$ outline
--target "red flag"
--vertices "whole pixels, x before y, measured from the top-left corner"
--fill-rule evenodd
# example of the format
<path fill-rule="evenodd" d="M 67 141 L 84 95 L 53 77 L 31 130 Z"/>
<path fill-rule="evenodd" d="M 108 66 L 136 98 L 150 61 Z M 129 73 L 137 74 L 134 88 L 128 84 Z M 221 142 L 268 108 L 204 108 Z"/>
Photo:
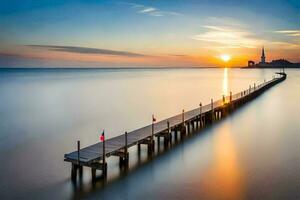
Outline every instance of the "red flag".
<path fill-rule="evenodd" d="M 154 115 L 152 115 L 152 121 L 155 122 L 156 122 L 156 117 L 155 119 Z"/>
<path fill-rule="evenodd" d="M 104 129 L 102 133 L 100 136 L 100 140 L 102 143 L 105 139 L 104 134 Z"/>

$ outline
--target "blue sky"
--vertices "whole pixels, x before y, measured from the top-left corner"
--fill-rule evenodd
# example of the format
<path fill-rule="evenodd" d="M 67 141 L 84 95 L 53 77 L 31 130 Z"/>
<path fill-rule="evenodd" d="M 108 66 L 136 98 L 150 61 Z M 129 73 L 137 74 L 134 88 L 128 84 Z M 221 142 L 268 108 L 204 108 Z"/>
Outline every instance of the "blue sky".
<path fill-rule="evenodd" d="M 64 65 L 69 62 L 79 66 L 103 66 L 107 67 L 138 66 L 211 66 L 220 65 L 218 58 L 221 54 L 229 54 L 232 58 L 232 66 L 241 65 L 248 59 L 258 59 L 261 46 L 266 46 L 269 59 L 284 57 L 294 61 L 299 61 L 300 39 L 300 1 L 296 0 L 251 1 L 225 0 L 203 0 L 177 1 L 159 0 L 137 1 L 89 0 L 84 1 L 32 0 L 1 0 L 0 5 L 0 25 L 1 29 L 0 38 L 0 67 L 15 66 L 16 60 L 21 59 L 25 66 L 41 65 L 41 59 L 46 67 L 55 64 Z M 26 59 L 31 61 L 26 63 Z"/>

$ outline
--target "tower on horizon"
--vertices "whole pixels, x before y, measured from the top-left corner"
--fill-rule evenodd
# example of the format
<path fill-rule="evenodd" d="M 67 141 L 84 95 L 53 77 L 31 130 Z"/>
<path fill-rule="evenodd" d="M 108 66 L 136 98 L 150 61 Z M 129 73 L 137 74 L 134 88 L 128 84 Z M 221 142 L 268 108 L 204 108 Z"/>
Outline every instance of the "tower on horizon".
<path fill-rule="evenodd" d="M 265 53 L 264 48 L 263 46 L 262 50 L 261 61 L 261 63 L 265 63 L 266 61 Z"/>

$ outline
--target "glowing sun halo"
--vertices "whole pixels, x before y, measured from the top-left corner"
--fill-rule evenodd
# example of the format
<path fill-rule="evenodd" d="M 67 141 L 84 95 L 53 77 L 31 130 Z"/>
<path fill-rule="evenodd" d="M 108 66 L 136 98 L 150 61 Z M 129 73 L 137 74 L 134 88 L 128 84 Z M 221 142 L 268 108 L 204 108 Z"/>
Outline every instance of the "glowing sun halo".
<path fill-rule="evenodd" d="M 221 56 L 220 54 L 220 59 L 224 61 L 224 62 L 228 62 L 231 58 L 231 56 L 227 54 L 222 54 Z"/>

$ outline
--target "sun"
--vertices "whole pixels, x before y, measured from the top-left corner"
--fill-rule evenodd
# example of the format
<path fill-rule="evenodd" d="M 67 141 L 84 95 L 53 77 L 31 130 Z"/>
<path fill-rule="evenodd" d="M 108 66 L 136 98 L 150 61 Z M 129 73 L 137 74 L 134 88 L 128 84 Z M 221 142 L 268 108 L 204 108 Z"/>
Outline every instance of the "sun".
<path fill-rule="evenodd" d="M 220 59 L 224 61 L 225 62 L 227 62 L 231 60 L 231 56 L 227 54 L 222 54 L 221 56 L 220 54 Z"/>

